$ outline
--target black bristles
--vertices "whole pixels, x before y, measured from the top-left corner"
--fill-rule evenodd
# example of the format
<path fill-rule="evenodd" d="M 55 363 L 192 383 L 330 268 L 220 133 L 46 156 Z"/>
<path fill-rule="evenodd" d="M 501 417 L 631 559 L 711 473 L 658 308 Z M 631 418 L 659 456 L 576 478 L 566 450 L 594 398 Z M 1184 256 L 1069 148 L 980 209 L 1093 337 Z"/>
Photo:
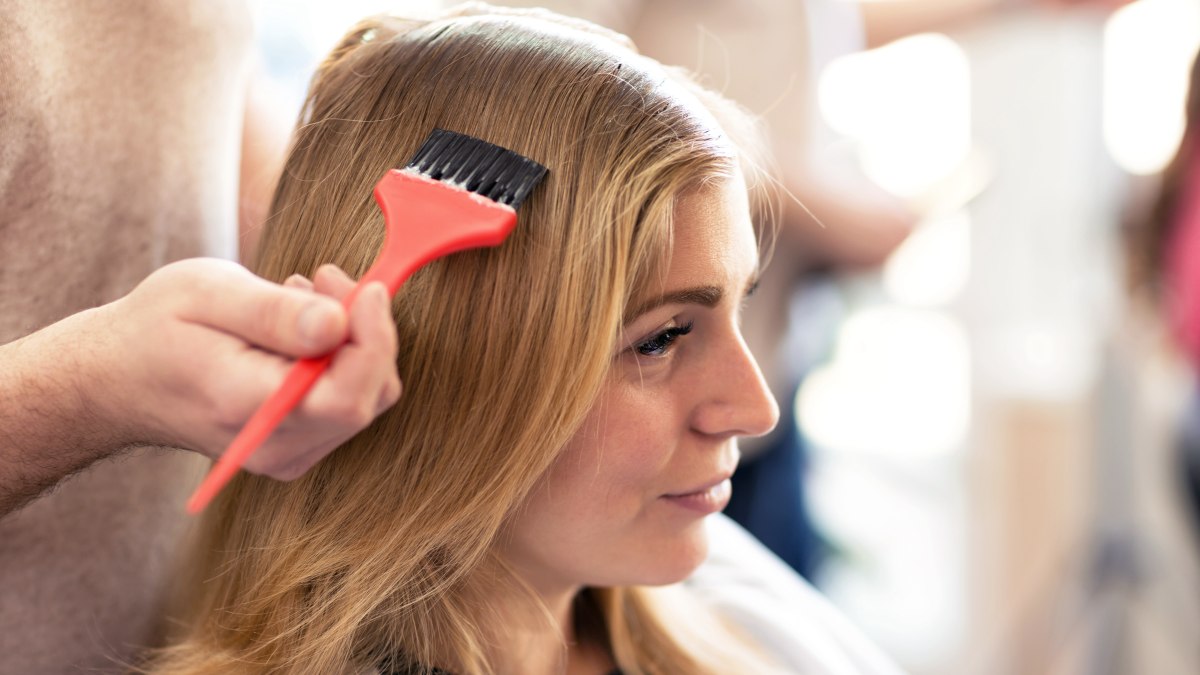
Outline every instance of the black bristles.
<path fill-rule="evenodd" d="M 408 163 L 407 167 L 433 179 L 447 182 L 516 209 L 548 172 L 545 167 L 517 153 L 473 137 L 441 129 L 435 129 Z"/>

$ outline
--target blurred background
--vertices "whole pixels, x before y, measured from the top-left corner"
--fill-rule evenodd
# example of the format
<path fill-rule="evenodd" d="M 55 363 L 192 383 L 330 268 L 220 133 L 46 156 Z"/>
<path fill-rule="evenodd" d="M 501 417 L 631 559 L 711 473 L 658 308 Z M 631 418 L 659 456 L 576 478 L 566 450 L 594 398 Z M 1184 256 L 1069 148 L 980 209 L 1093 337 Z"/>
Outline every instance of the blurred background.
<path fill-rule="evenodd" d="M 917 674 L 1200 673 L 1200 523 L 1187 500 L 1176 438 L 1193 396 L 1193 370 L 1180 354 L 1150 293 L 1127 278 L 1128 233 L 1147 217 L 1164 169 L 1180 147 L 1190 64 L 1200 45 L 1200 0 L 1113 2 L 1009 0 L 886 0 L 858 5 L 840 0 L 797 2 L 634 2 L 550 3 L 632 34 L 643 51 L 705 74 L 707 82 L 765 117 L 784 186 L 813 209 L 809 221 L 783 225 L 819 233 L 801 262 L 784 247 L 771 264 L 791 268 L 780 295 L 793 320 L 774 348 L 782 400 L 803 440 L 803 456 L 793 477 L 802 499 L 804 534 L 818 550 L 802 571 L 906 670 Z M 262 1 L 256 7 L 264 71 L 287 124 L 295 118 L 311 68 L 354 21 L 373 12 L 422 12 L 438 2 Z"/>

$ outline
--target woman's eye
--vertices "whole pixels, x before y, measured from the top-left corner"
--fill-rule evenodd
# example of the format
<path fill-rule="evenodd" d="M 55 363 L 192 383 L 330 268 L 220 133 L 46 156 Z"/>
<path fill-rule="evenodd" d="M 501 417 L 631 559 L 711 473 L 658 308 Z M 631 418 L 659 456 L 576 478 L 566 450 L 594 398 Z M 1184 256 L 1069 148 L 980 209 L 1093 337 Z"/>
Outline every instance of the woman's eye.
<path fill-rule="evenodd" d="M 639 355 L 656 357 L 665 355 L 678 338 L 691 332 L 693 328 L 693 322 L 689 322 L 683 325 L 670 327 L 639 343 L 634 346 Z"/>

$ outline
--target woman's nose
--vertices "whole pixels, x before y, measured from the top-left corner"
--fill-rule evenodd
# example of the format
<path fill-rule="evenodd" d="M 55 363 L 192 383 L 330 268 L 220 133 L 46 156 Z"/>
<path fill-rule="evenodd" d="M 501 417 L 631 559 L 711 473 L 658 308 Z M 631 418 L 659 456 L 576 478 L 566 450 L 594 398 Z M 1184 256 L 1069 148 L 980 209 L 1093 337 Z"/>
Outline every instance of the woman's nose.
<path fill-rule="evenodd" d="M 717 436 L 759 436 L 767 434 L 776 426 L 779 418 L 779 407 L 768 387 L 762 373 L 740 334 L 730 335 L 730 347 L 714 353 L 710 367 L 705 368 L 707 381 L 698 390 L 702 397 L 695 408 L 692 427 L 701 433 Z"/>

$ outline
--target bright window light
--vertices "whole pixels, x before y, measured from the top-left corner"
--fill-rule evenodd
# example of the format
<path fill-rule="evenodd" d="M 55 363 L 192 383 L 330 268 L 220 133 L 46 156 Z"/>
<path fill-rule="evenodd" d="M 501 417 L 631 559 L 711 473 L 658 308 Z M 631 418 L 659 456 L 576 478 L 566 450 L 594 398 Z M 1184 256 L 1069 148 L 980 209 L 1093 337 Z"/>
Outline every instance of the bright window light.
<path fill-rule="evenodd" d="M 960 210 L 928 221 L 910 235 L 885 264 L 883 276 L 884 289 L 892 298 L 906 305 L 928 307 L 944 306 L 955 300 L 965 287 L 968 280 L 970 261 L 970 217 L 965 211 Z"/>
<path fill-rule="evenodd" d="M 943 35 L 925 34 L 899 40 L 880 48 L 839 58 L 827 66 L 819 81 L 818 100 L 823 116 L 832 129 L 856 141 L 865 173 L 881 187 L 903 197 L 919 197 L 961 165 L 970 151 L 970 78 L 967 57 L 957 44 Z"/>
<path fill-rule="evenodd" d="M 1183 131 L 1183 110 L 1190 63 L 1200 43 L 1200 4 L 1195 0 L 1141 0 L 1114 13 L 1105 27 L 1104 70 L 1104 136 L 1108 150 L 1118 165 L 1133 174 L 1145 175 L 1159 172 L 1175 153 Z"/>
<path fill-rule="evenodd" d="M 835 451 L 901 458 L 941 457 L 960 449 L 968 430 L 970 398 L 970 367 L 969 346 L 963 329 L 953 320 L 937 312 L 897 307 L 866 309 L 852 316 L 840 330 L 834 360 L 807 377 L 797 399 L 797 413 L 803 427 L 817 445 Z"/>

